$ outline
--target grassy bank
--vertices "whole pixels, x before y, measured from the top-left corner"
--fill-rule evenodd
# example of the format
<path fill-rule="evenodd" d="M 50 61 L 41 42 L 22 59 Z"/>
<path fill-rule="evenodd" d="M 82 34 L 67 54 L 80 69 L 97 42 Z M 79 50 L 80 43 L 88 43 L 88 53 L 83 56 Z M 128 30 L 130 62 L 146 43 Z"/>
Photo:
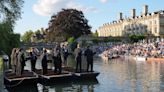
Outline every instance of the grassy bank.
<path fill-rule="evenodd" d="M 3 61 L 1 55 L 0 57 L 0 71 L 2 71 L 3 67 Z"/>

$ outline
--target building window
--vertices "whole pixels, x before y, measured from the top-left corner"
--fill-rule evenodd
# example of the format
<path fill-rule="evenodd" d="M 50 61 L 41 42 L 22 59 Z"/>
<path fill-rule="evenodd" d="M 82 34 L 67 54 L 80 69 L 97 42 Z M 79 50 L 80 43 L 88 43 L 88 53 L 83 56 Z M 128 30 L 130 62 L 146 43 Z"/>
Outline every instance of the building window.
<path fill-rule="evenodd" d="M 156 20 L 154 20 L 154 24 L 156 24 Z"/>
<path fill-rule="evenodd" d="M 157 33 L 157 27 L 154 28 L 154 33 Z"/>
<path fill-rule="evenodd" d="M 141 31 L 143 28 L 141 25 L 140 27 Z"/>
<path fill-rule="evenodd" d="M 151 27 L 149 31 L 152 31 L 152 29 Z"/>
<path fill-rule="evenodd" d="M 149 24 L 152 25 L 152 21 L 150 21 Z"/>

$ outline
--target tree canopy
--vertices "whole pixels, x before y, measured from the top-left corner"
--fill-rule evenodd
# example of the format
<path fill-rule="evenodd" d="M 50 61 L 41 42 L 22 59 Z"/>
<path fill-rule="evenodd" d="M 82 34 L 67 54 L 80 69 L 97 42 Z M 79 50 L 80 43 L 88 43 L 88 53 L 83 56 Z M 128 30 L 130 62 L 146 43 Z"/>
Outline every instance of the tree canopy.
<path fill-rule="evenodd" d="M 8 21 L 12 24 L 11 25 L 15 24 L 15 21 L 20 18 L 21 18 L 21 12 L 22 14 L 21 9 L 22 8 L 24 1 L 22 0 L 0 0 L 0 15 L 1 17 L 0 18 L 4 21 Z"/>
<path fill-rule="evenodd" d="M 49 26 L 48 31 L 49 29 L 47 36 L 48 34 L 47 38 L 48 37 L 47 39 L 51 41 L 64 41 L 68 40 L 68 38 L 72 37 L 77 38 L 82 35 L 86 34 L 90 34 L 91 33 L 90 29 L 92 28 L 88 25 L 88 21 L 84 16 L 84 15 L 82 11 L 79 11 L 75 9 L 63 9 L 63 10 L 59 12 L 55 15 L 55 14 L 52 16 L 50 21 L 49 22 Z"/>
<path fill-rule="evenodd" d="M 24 1 L 22 0 L 0 0 L 0 40 L 1 38 L 0 43 L 0 50 L 1 50 L 7 53 L 8 54 L 10 54 L 12 48 L 14 47 L 18 47 L 18 46 L 20 42 L 20 36 L 19 34 L 15 34 L 13 31 L 15 22 L 20 18 L 21 18 L 21 13 L 22 13 L 21 9 L 23 5 Z"/>
<path fill-rule="evenodd" d="M 32 30 L 28 30 L 30 31 L 26 31 L 23 35 L 22 37 L 21 35 L 21 40 L 26 43 L 31 42 L 31 38 L 34 33 Z"/>
<path fill-rule="evenodd" d="M 47 40 L 45 38 L 46 34 L 46 30 L 44 28 L 40 28 L 42 29 L 39 29 L 35 31 L 30 30 L 25 32 L 21 37 L 22 42 L 26 43 L 33 42 L 47 42 Z"/>
<path fill-rule="evenodd" d="M 20 35 L 18 34 L 16 34 L 12 32 L 10 27 L 9 27 L 8 23 L 4 22 L 6 23 L 0 23 L 0 40 L 1 38 L 0 43 L 0 52 L 1 50 L 8 54 L 10 54 L 11 49 L 14 47 L 18 47 L 18 46 L 20 42 Z"/>

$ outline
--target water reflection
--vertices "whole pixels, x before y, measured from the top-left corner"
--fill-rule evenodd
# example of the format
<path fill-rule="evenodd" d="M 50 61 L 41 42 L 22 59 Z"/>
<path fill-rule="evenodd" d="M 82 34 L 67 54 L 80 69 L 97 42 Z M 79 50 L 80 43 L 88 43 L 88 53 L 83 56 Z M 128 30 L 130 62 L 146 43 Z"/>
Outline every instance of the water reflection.
<path fill-rule="evenodd" d="M 125 58 L 111 60 L 104 62 L 99 58 L 95 58 L 94 66 L 94 70 L 100 72 L 100 74 L 97 79 L 97 81 L 80 81 L 71 83 L 63 84 L 55 85 L 57 84 L 51 84 L 47 85 L 37 84 L 37 86 L 30 87 L 26 86 L 27 87 L 22 87 L 19 89 L 14 89 L 15 91 L 13 92 L 27 92 L 26 89 L 29 92 L 164 92 L 164 62 L 137 62 L 130 59 L 123 59 Z M 4 92 L 5 89 L 0 85 L 0 90 L 4 90 L 1 92 Z M 0 73 L 0 78 L 3 79 L 2 74 L 2 69 Z M 39 66 L 40 62 L 37 62 L 37 68 L 41 68 Z M 68 62 L 72 65 L 71 66 L 75 64 Z M 29 64 L 25 64 L 29 66 L 31 65 Z M 1 83 L 3 81 L 1 80 L 0 80 Z M 28 67 L 25 68 L 28 69 Z"/>
<path fill-rule="evenodd" d="M 97 88 L 96 86 L 96 92 L 101 91 L 99 90 L 104 90 L 104 92 L 110 92 L 108 91 L 115 92 L 163 92 L 164 86 L 163 75 L 164 77 L 163 69 L 164 71 L 164 63 L 162 62 L 138 62 L 130 60 L 120 59 L 114 59 L 116 60 L 111 60 L 107 62 L 109 63 L 104 62 L 100 65 L 96 64 L 97 68 L 99 66 L 98 70 L 102 71 L 101 72 L 100 76 L 98 76 L 98 80 L 99 80 L 100 84 Z"/>
<path fill-rule="evenodd" d="M 53 85 L 45 86 L 41 84 L 38 84 L 38 88 L 39 92 L 95 92 L 94 89 L 95 87 L 93 86 L 98 84 L 98 81 L 97 80 L 93 80 L 91 81 L 75 82 L 71 84 L 67 84 L 63 85 L 64 84 L 60 84 L 56 85 L 58 84 Z"/>
<path fill-rule="evenodd" d="M 5 88 L 10 92 L 38 92 L 38 89 L 36 85 L 29 85 L 25 86 L 21 86 L 12 88 Z"/>

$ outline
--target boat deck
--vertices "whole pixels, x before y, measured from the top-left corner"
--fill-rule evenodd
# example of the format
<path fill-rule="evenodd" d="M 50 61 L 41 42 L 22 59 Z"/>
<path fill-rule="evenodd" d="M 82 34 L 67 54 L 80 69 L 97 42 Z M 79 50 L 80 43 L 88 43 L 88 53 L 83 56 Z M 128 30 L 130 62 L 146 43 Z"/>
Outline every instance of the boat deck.
<path fill-rule="evenodd" d="M 54 70 L 48 69 L 48 70 L 47 74 L 42 75 L 44 74 L 42 74 L 42 70 L 36 70 L 37 75 L 38 73 L 39 79 L 39 83 L 46 84 L 53 83 L 51 82 L 55 83 L 59 83 L 64 82 L 62 83 L 67 82 L 72 80 L 72 74 L 68 72 L 64 71 L 63 70 L 61 74 L 57 73 L 54 72 Z"/>
<path fill-rule="evenodd" d="M 72 72 L 73 76 L 76 80 L 78 79 L 79 80 L 83 80 L 83 79 L 87 80 L 96 79 L 96 78 L 100 73 L 95 71 L 91 72 L 89 72 L 84 69 L 83 68 L 81 72 L 75 72 L 75 69 L 71 67 L 65 67 L 63 68 L 65 71 Z"/>
<path fill-rule="evenodd" d="M 4 76 L 4 84 L 8 87 L 13 87 L 21 85 L 25 85 L 29 84 L 33 83 L 31 84 L 36 84 L 37 82 L 38 76 L 33 72 L 26 70 L 25 69 L 22 75 L 16 75 L 14 72 L 13 74 L 11 70 L 7 70 L 9 71 L 5 71 Z"/>

